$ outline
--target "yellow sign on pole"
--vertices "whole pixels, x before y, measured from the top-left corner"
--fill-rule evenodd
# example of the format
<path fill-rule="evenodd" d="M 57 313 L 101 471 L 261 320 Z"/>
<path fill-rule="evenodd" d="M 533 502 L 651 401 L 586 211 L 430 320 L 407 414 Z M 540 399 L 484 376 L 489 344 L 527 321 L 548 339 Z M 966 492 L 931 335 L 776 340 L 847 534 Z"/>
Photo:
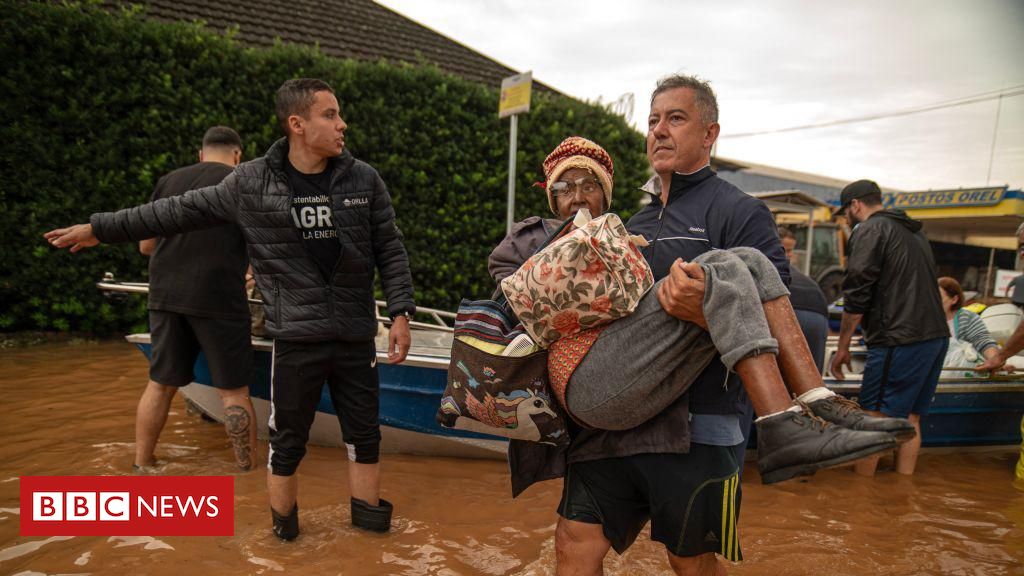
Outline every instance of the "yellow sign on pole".
<path fill-rule="evenodd" d="M 499 107 L 499 118 L 504 118 L 512 115 L 529 112 L 532 83 L 532 70 L 502 79 Z"/>
<path fill-rule="evenodd" d="M 518 115 L 529 112 L 532 81 L 532 70 L 502 79 L 499 107 L 499 118 L 510 117 L 510 142 L 508 184 L 507 232 L 510 233 L 514 218 L 515 194 L 516 159 Z"/>

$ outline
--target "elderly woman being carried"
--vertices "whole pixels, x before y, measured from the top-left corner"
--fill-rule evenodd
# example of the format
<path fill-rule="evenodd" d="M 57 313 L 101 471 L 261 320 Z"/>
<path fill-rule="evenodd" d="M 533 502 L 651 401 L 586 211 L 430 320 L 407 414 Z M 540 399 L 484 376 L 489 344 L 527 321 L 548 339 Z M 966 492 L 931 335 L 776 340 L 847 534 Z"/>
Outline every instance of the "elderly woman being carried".
<path fill-rule="evenodd" d="M 755 248 L 738 248 L 710 251 L 694 259 L 706 288 L 702 307 L 707 327 L 680 320 L 665 312 L 657 295 L 684 269 L 674 270 L 639 298 L 633 310 L 624 317 L 590 329 L 562 322 L 556 334 L 536 332 L 535 339 L 549 345 L 550 378 L 554 392 L 575 422 L 584 427 L 611 430 L 628 430 L 659 414 L 685 392 L 703 370 L 718 357 L 727 368 L 738 373 L 758 415 L 759 460 L 763 481 L 771 483 L 889 449 L 914 435 L 913 428 L 905 419 L 872 417 L 824 387 L 789 302 L 789 293 L 773 263 Z M 534 254 L 562 222 L 535 218 L 517 224 L 490 256 L 489 269 L 513 307 L 556 316 L 560 305 L 605 308 L 600 294 L 577 291 L 569 297 L 550 298 L 547 305 L 538 307 L 523 292 L 522 276 L 538 277 L 524 269 L 542 260 L 554 270 L 564 263 L 566 274 L 575 274 L 581 263 L 557 260 L 580 252 L 558 247 L 565 237 Z M 572 137 L 562 142 L 544 161 L 550 209 L 562 220 L 573 218 L 581 207 L 599 216 L 611 206 L 614 165 L 604 149 L 587 139 Z M 594 266 L 587 275 L 610 274 L 609 266 Z M 618 217 L 611 214 L 601 224 L 615 228 Z M 617 282 L 596 278 L 589 284 L 609 286 Z M 787 383 L 802 401 L 791 401 Z M 530 324 L 544 321 L 530 314 Z M 591 238 L 587 241 L 595 246 L 603 240 Z M 639 271 L 631 276 L 642 282 Z"/>

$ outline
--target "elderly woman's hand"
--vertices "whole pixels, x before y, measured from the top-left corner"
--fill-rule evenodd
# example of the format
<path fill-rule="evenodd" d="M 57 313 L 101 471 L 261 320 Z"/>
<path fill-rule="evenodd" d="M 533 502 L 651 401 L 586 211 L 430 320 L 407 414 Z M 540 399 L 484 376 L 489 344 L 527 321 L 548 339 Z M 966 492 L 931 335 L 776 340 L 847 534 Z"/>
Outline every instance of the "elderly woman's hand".
<path fill-rule="evenodd" d="M 703 311 L 703 304 L 705 292 L 705 279 L 704 272 L 700 265 L 690 262 L 685 262 L 681 259 L 677 259 L 672 265 L 668 276 L 660 285 L 657 296 L 663 308 L 668 314 L 681 320 L 688 321 L 700 326 L 707 330 L 707 324 Z"/>

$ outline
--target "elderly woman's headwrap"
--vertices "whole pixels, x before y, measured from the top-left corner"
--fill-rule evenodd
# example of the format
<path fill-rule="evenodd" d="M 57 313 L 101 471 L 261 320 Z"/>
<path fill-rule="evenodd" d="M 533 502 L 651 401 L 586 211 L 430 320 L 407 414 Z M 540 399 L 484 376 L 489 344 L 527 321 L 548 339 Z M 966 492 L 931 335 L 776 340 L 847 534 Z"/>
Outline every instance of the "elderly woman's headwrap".
<path fill-rule="evenodd" d="M 580 168 L 587 169 L 595 175 L 603 190 L 607 207 L 611 207 L 614 170 L 612 159 L 608 153 L 599 145 L 582 137 L 572 136 L 564 140 L 548 155 L 543 164 L 546 180 L 544 187 L 546 188 L 550 207 L 554 213 L 558 214 L 557 205 L 550 191 L 550 184 L 556 182 L 561 175 L 566 171 L 573 168 Z"/>

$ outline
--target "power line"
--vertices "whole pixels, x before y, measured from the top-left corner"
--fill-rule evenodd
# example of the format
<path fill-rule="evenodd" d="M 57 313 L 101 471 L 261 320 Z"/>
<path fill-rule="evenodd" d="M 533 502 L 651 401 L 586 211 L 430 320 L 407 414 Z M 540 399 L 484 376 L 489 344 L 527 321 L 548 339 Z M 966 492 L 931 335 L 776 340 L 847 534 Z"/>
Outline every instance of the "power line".
<path fill-rule="evenodd" d="M 1006 89 L 996 90 L 932 104 L 903 110 L 869 115 L 850 118 L 769 130 L 732 134 L 722 134 L 719 138 L 740 138 L 821 128 L 826 127 L 864 122 L 909 115 L 972 104 L 986 101 L 1024 95 L 1024 85 L 1019 85 Z"/>
<path fill-rule="evenodd" d="M 990 155 L 986 180 L 986 184 L 990 186 L 991 180 L 991 173 L 998 132 L 999 122 L 1002 100 L 1002 96 L 1000 94 L 995 117 L 995 122 L 993 130 L 993 136 L 990 151 Z"/>

